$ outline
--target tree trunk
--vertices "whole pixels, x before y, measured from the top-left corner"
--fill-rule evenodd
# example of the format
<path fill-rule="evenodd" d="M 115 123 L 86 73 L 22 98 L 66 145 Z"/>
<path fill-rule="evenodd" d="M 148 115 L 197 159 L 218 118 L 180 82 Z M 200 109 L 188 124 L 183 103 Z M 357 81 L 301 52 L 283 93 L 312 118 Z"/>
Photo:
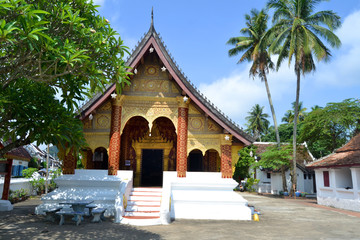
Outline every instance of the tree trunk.
<path fill-rule="evenodd" d="M 297 130 L 298 110 L 299 101 L 300 89 L 300 68 L 296 68 L 297 80 L 296 99 L 294 113 L 294 119 L 293 138 L 293 173 L 292 182 L 291 195 L 295 196 L 295 194 L 297 186 L 297 182 L 296 165 L 297 162 L 296 159 L 297 150 L 296 152 L 297 146 Z"/>
<path fill-rule="evenodd" d="M 272 114 L 274 125 L 276 136 L 276 137 L 278 148 L 280 148 L 280 140 L 278 128 L 275 112 L 273 105 L 270 91 L 265 72 L 263 72 L 263 79 L 265 83 L 267 93 L 270 107 Z"/>
<path fill-rule="evenodd" d="M 283 186 L 283 191 L 286 192 L 288 191 L 287 186 L 287 184 L 285 172 L 285 166 L 283 166 L 281 167 L 281 171 Z"/>

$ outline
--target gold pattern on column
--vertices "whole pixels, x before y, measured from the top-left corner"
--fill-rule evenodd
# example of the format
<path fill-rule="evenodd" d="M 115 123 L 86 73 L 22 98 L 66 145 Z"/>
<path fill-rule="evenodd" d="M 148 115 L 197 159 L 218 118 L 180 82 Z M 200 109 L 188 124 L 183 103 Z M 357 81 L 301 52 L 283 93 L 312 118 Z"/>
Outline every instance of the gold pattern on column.
<path fill-rule="evenodd" d="M 190 99 L 186 97 L 177 97 L 178 103 L 179 104 L 178 111 L 178 122 L 177 149 L 177 177 L 186 177 L 187 165 L 187 153 L 188 131 L 188 108 L 190 101 Z"/>
<path fill-rule="evenodd" d="M 120 144 L 121 136 L 120 132 L 121 126 L 121 112 L 122 108 L 121 105 L 123 98 L 123 96 L 116 96 L 116 97 L 112 102 L 111 124 L 110 137 L 109 152 L 108 171 L 108 175 L 115 175 L 117 174 L 117 170 L 119 170 L 120 148 Z"/>
<path fill-rule="evenodd" d="M 69 150 L 63 149 L 61 150 L 64 157 L 63 160 L 63 174 L 73 174 L 75 173 L 76 163 L 76 159 L 73 152 L 73 148 L 72 148 Z"/>
<path fill-rule="evenodd" d="M 142 151 L 141 148 L 135 148 L 136 154 L 136 169 L 134 177 L 134 185 L 136 186 L 140 186 L 141 180 L 141 173 L 142 163 L 141 165 L 142 153 L 141 155 Z"/>
<path fill-rule="evenodd" d="M 229 134 L 222 134 L 220 135 L 221 139 L 220 138 L 221 146 L 221 168 L 222 178 L 232 178 L 232 156 L 231 152 L 232 136 Z"/>

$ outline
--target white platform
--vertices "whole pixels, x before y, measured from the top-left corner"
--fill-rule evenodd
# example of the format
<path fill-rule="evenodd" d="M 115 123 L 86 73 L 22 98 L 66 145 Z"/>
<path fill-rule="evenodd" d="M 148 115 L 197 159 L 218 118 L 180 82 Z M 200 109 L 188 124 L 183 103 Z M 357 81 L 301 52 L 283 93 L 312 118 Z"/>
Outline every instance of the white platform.
<path fill-rule="evenodd" d="M 123 200 L 124 195 L 128 198 L 132 188 L 132 171 L 118 171 L 118 175 L 112 176 L 108 175 L 108 170 L 75 170 L 75 175 L 63 175 L 54 180 L 58 186 L 58 188 L 40 199 L 44 202 L 35 209 L 35 214 L 42 214 L 45 209 L 51 208 L 59 205 L 59 203 L 68 200 L 94 200 L 93 204 L 106 209 L 105 216 L 115 216 L 115 221 L 119 223 L 124 213 Z"/>
<path fill-rule="evenodd" d="M 13 207 L 10 201 L 6 200 L 0 200 L 0 212 L 3 211 L 9 211 L 13 210 Z"/>
<path fill-rule="evenodd" d="M 232 190 L 237 186 L 237 182 L 232 179 L 221 178 L 221 173 L 216 172 L 187 172 L 186 178 L 177 178 L 176 172 L 164 172 L 164 179 L 162 207 L 162 217 L 163 221 L 171 219 L 206 219 L 229 220 L 251 220 L 251 209 L 247 206 L 248 202 L 241 196 Z M 171 207 L 169 211 L 169 216 L 166 215 L 167 208 L 169 208 L 170 199 L 171 197 Z"/>

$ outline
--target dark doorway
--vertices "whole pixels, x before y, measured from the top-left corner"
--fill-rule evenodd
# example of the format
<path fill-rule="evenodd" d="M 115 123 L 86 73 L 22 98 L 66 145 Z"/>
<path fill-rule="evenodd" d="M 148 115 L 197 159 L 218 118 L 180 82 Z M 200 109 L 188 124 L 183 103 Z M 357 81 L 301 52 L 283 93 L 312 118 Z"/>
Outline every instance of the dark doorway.
<path fill-rule="evenodd" d="M 93 169 L 104 169 L 102 170 L 108 169 L 108 156 L 106 148 L 100 147 L 94 151 L 93 160 Z"/>
<path fill-rule="evenodd" d="M 142 152 L 142 166 L 141 185 L 144 186 L 162 186 L 163 174 L 163 150 L 155 149 L 143 149 Z"/>
<path fill-rule="evenodd" d="M 203 171 L 203 159 L 202 152 L 200 151 L 195 150 L 191 152 L 190 151 L 188 158 L 188 171 L 199 172 Z"/>

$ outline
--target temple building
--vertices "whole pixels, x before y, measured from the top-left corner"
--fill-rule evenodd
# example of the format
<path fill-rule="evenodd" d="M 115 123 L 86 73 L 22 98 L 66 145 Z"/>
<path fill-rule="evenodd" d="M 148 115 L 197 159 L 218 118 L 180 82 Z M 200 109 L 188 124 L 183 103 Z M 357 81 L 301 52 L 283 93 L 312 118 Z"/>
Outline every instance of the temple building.
<path fill-rule="evenodd" d="M 91 99 L 82 107 L 80 118 L 84 125 L 84 132 L 89 148 L 84 149 L 82 163 L 86 169 L 108 169 L 110 175 L 115 175 L 117 170 L 134 170 L 134 186 L 161 186 L 163 171 L 177 171 L 177 177 L 186 177 L 186 172 L 221 172 L 223 178 L 231 178 L 233 173 L 233 166 L 238 159 L 237 151 L 244 146 L 253 143 L 253 138 L 244 132 L 219 109 L 212 104 L 185 76 L 169 53 L 152 23 L 150 28 L 127 61 L 127 65 L 131 67 L 131 84 L 124 87 L 121 95 L 115 95 L 115 85 L 109 86 L 103 94 L 98 94 Z M 75 160 L 70 158 L 64 160 L 63 174 L 74 174 Z"/>
<path fill-rule="evenodd" d="M 82 163 L 86 169 L 76 169 L 76 160 L 71 153 L 65 155 L 63 150 L 59 148 L 59 158 L 63 160 L 63 175 L 55 180 L 59 188 L 43 197 L 43 203 L 36 208 L 36 214 L 43 214 L 44 210 L 54 207 L 67 200 L 85 200 L 92 199 L 96 205 L 106 209 L 105 216 L 115 216 L 115 222 L 138 225 L 169 224 L 173 219 L 208 219 L 251 220 L 251 210 L 247 205 L 247 201 L 233 190 L 238 184 L 232 179 L 234 166 L 238 159 L 238 151 L 245 146 L 249 145 L 255 140 L 243 131 L 220 110 L 211 103 L 186 77 L 169 53 L 154 27 L 152 18 L 150 28 L 127 60 L 127 66 L 131 67 L 130 84 L 124 87 L 120 95 L 116 94 L 115 85 L 109 85 L 104 92 L 96 95 L 82 107 L 79 117 L 83 123 L 87 147 L 82 152 Z"/>

